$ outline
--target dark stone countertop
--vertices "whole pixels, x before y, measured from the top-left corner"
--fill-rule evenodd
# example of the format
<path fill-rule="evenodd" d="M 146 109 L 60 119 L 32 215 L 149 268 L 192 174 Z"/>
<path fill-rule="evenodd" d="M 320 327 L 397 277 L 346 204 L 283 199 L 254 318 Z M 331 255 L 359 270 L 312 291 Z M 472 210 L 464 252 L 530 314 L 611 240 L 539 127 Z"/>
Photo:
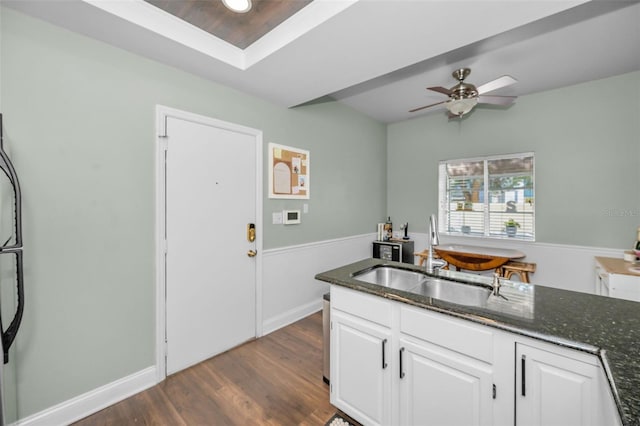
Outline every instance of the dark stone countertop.
<path fill-rule="evenodd" d="M 389 264 L 403 269 L 425 271 L 417 266 L 378 259 L 367 259 L 335 269 L 317 274 L 316 279 L 472 321 L 489 326 L 597 355 L 601 362 L 610 384 L 623 424 L 627 426 L 640 426 L 640 303 L 535 285 L 506 282 L 501 290 L 515 294 L 524 289 L 530 299 L 532 311 L 524 315 L 514 314 L 503 308 L 498 309 L 464 306 L 353 279 L 352 274 L 375 266 Z M 439 271 L 435 276 L 478 284 L 491 284 L 491 277 L 452 271 Z"/>

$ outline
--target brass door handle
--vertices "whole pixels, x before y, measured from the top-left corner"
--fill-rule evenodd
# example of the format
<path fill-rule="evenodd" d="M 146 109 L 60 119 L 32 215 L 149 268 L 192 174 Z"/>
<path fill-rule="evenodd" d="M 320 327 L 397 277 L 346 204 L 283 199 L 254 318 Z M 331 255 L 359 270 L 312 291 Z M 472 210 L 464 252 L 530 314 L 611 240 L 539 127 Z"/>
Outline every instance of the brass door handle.
<path fill-rule="evenodd" d="M 255 257 L 257 254 L 258 253 L 254 250 L 250 250 L 247 252 L 247 256 L 250 257 Z"/>

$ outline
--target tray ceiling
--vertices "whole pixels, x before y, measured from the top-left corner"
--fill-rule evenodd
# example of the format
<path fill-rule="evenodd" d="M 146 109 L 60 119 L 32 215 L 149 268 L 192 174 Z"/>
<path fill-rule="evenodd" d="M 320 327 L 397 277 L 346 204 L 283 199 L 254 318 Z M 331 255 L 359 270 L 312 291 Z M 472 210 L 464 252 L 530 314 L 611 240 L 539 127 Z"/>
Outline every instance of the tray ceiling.
<path fill-rule="evenodd" d="M 144 0 L 147 2 L 225 41 L 241 49 L 246 48 L 296 13 L 309 4 L 313 0 L 252 0 L 252 9 L 245 13 L 237 13 L 227 9 L 220 0 Z"/>

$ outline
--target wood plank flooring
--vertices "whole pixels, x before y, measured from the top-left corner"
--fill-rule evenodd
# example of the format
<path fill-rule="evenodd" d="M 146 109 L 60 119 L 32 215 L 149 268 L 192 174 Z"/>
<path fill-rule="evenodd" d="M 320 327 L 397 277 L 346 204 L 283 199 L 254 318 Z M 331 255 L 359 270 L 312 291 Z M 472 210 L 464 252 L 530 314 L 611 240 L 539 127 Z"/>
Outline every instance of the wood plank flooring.
<path fill-rule="evenodd" d="M 329 387 L 322 381 L 322 316 L 319 312 L 254 341 L 249 342 L 169 377 L 161 383 L 84 419 L 74 424 L 81 426 L 115 425 L 324 425 L 337 410 L 329 402 Z"/>

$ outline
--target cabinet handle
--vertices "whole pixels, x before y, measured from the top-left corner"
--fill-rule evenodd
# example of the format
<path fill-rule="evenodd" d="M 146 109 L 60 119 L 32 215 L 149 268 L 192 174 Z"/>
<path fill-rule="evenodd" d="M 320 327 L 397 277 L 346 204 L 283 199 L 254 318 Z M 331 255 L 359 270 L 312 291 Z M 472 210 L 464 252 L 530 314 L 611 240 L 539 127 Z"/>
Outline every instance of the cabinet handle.
<path fill-rule="evenodd" d="M 525 371 L 526 363 L 526 356 L 522 354 L 521 363 L 521 394 L 522 396 L 526 396 L 526 375 Z"/>
<path fill-rule="evenodd" d="M 399 375 L 400 379 L 404 378 L 405 374 L 403 370 L 403 354 L 405 349 L 403 346 L 399 351 Z"/>
<path fill-rule="evenodd" d="M 386 347 L 387 339 L 384 339 L 382 342 L 382 369 L 386 369 L 387 368 L 386 355 Z"/>

